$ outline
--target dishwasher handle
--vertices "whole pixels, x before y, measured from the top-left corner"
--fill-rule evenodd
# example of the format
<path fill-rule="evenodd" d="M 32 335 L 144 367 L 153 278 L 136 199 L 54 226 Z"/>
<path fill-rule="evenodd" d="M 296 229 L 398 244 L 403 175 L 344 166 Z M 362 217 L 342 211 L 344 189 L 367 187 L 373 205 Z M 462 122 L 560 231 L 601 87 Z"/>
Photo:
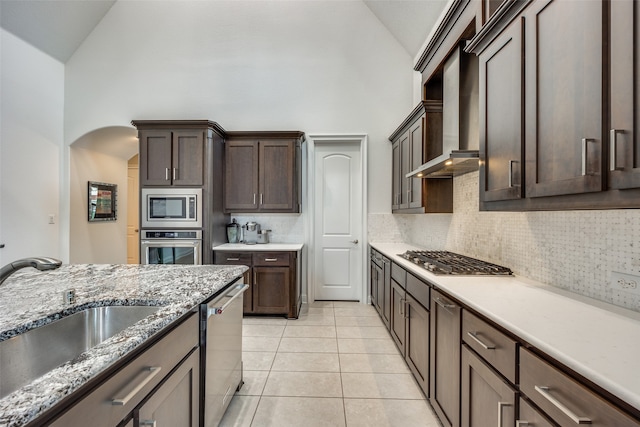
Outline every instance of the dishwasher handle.
<path fill-rule="evenodd" d="M 238 285 L 234 287 L 231 291 L 224 295 L 224 297 L 232 297 L 226 301 L 222 306 L 217 306 L 210 307 L 212 306 L 207 307 L 207 318 L 212 317 L 210 316 L 222 314 L 227 307 L 237 298 L 243 294 L 249 287 L 248 283 L 243 285 Z"/>

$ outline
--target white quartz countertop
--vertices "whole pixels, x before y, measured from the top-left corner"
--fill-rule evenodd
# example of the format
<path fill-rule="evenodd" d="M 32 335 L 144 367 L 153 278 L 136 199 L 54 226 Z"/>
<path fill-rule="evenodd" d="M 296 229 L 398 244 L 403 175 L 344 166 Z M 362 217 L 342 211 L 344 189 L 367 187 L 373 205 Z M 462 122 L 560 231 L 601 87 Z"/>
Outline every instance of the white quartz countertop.
<path fill-rule="evenodd" d="M 56 270 L 41 272 L 29 268 L 16 272 L 0 286 L 0 342 L 20 333 L 49 323 L 59 318 L 90 307 L 113 305 L 139 305 L 162 306 L 159 311 L 97 345 L 71 361 L 53 370 L 0 400 L 0 426 L 21 426 L 33 420 L 94 377 L 112 365 L 165 327 L 196 309 L 199 304 L 225 288 L 228 284 L 247 270 L 246 266 L 111 265 L 64 265 Z M 65 305 L 63 301 L 63 291 L 72 288 L 76 290 L 76 302 L 72 305 Z"/>
<path fill-rule="evenodd" d="M 371 243 L 371 246 L 418 277 L 425 279 L 454 298 L 499 324 L 519 337 L 634 407 L 640 410 L 640 313 L 618 307 L 515 276 L 441 276 L 435 275 L 397 255 L 411 249 L 423 249 L 404 244 Z"/>
<path fill-rule="evenodd" d="M 213 247 L 213 251 L 247 251 L 251 252 L 264 251 L 301 251 L 304 245 L 301 243 L 278 243 L 256 244 L 228 243 Z"/>

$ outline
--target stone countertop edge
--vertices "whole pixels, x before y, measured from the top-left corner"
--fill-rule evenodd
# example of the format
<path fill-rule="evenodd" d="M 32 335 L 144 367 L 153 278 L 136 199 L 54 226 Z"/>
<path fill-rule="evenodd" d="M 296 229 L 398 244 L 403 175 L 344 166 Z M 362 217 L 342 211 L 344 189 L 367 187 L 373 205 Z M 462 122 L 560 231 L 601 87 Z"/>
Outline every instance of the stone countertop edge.
<path fill-rule="evenodd" d="M 272 251 L 276 252 L 279 251 L 299 251 L 303 249 L 304 244 L 300 243 L 278 243 L 256 244 L 230 243 L 223 244 L 213 247 L 213 251 L 245 251 L 249 252 Z"/>
<path fill-rule="evenodd" d="M 560 288 L 543 284 L 520 276 L 437 276 L 397 255 L 407 250 L 424 249 L 412 245 L 399 243 L 369 243 L 372 247 L 417 276 L 429 282 L 474 310 L 501 325 L 506 329 L 640 411 L 640 375 L 635 374 L 640 371 L 640 339 L 640 313 L 576 294 Z"/>
<path fill-rule="evenodd" d="M 63 266 L 56 270 L 41 272 L 28 268 L 14 273 L 0 288 L 0 342 L 27 330 L 42 326 L 65 315 L 91 307 L 111 305 L 146 305 L 162 307 L 158 311 L 83 353 L 78 357 L 51 371 L 18 390 L 0 399 L 0 427 L 15 427 L 25 425 L 39 416 L 163 329 L 196 308 L 200 304 L 224 289 L 228 284 L 247 270 L 246 266 L 184 265 L 150 265 L 74 264 Z M 74 305 L 65 305 L 62 296 L 64 291 L 71 288 L 76 290 L 76 300 Z"/>

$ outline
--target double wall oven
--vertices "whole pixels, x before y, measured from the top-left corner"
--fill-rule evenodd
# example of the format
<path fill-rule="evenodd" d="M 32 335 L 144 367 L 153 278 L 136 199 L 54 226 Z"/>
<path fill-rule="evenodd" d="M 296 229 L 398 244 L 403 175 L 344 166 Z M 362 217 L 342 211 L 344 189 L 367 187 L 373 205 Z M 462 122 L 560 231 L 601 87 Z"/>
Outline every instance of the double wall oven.
<path fill-rule="evenodd" d="M 141 264 L 188 264 L 193 265 L 202 263 L 202 190 L 198 188 L 143 188 L 141 192 L 141 231 L 140 236 Z"/>

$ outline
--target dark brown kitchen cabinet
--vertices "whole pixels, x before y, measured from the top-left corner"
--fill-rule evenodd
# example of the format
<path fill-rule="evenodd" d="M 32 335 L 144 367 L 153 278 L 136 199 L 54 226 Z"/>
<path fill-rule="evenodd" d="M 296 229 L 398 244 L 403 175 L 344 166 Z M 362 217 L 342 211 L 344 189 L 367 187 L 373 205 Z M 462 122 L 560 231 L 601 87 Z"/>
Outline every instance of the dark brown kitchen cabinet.
<path fill-rule="evenodd" d="M 416 169 L 426 161 L 437 156 L 430 152 L 430 147 L 441 144 L 442 138 L 442 101 L 423 101 L 417 106 L 389 138 L 392 143 L 392 211 L 398 213 L 423 213 L 452 212 L 452 178 L 431 179 L 407 178 L 406 174 Z"/>
<path fill-rule="evenodd" d="M 198 316 L 194 314 L 142 353 L 121 366 L 114 372 L 103 374 L 99 384 L 87 384 L 86 393 L 77 393 L 82 398 L 49 425 L 40 419 L 34 425 L 48 425 L 59 427 L 90 425 L 98 427 L 112 427 L 130 419 L 132 413 L 135 420 L 141 413 L 146 421 L 155 419 L 159 425 L 172 425 L 197 426 L 199 422 L 199 360 L 198 343 L 199 329 Z M 170 421 L 179 420 L 176 424 Z M 181 422 L 188 419 L 188 423 Z"/>
<path fill-rule="evenodd" d="M 525 400 L 521 397 L 519 400 L 519 408 L 518 415 L 516 423 L 516 427 L 555 427 L 555 425 L 550 422 L 545 415 L 544 415 Z"/>
<path fill-rule="evenodd" d="M 276 252 L 266 252 L 260 251 L 244 252 L 215 251 L 214 259 L 215 264 L 230 265 L 245 265 L 251 268 L 244 275 L 245 283 L 251 287 L 245 292 L 243 311 L 244 315 L 261 314 L 270 314 L 285 315 L 289 318 L 297 318 L 301 304 L 297 264 L 298 258 L 297 252 L 292 251 Z"/>
<path fill-rule="evenodd" d="M 387 257 L 383 256 L 373 248 L 370 248 L 370 291 L 371 301 L 388 330 L 390 327 L 391 303 L 391 262 Z"/>
<path fill-rule="evenodd" d="M 579 2 L 556 0 L 540 0 L 532 3 L 525 13 L 525 99 L 526 193 L 529 198 L 598 192 L 603 190 L 603 62 L 603 16 L 606 2 L 600 1 Z"/>
<path fill-rule="evenodd" d="M 430 402 L 444 427 L 460 427 L 460 387 L 461 307 L 440 292 L 434 289 L 431 293 L 430 361 L 430 391 L 429 396 Z"/>
<path fill-rule="evenodd" d="M 461 427 L 484 426 L 513 427 L 515 422 L 517 392 L 514 388 L 505 381 L 486 363 L 465 345 L 463 345 L 461 359 Z"/>
<path fill-rule="evenodd" d="M 522 94 L 523 82 L 523 40 L 524 20 L 516 19 L 479 57 L 479 65 L 480 91 L 479 98 L 481 106 L 479 114 L 480 134 L 480 158 L 484 160 L 480 165 L 480 184 L 481 200 L 487 202 L 523 198 L 522 173 L 524 169 L 523 130 L 523 98 Z"/>
<path fill-rule="evenodd" d="M 611 23 L 610 30 L 610 116 L 611 124 L 609 132 L 609 187 L 613 189 L 621 189 L 640 188 L 640 117 L 638 113 L 640 109 L 640 75 L 638 71 L 640 66 L 640 32 L 637 28 L 640 24 L 640 6 L 636 0 L 617 0 L 610 2 Z"/>
<path fill-rule="evenodd" d="M 225 150 L 224 208 L 226 212 L 269 212 L 300 213 L 301 169 L 301 151 L 302 133 L 298 132 L 264 133 L 254 132 L 229 132 Z"/>
<path fill-rule="evenodd" d="M 140 186 L 204 186 L 205 138 L 204 130 L 198 129 L 193 130 L 141 130 L 139 134 L 140 142 Z"/>
<path fill-rule="evenodd" d="M 520 391 L 555 423 L 561 426 L 584 424 L 599 427 L 623 426 L 627 427 L 640 426 L 640 423 L 604 399 L 589 388 L 568 375 L 528 349 L 520 347 Z"/>
<path fill-rule="evenodd" d="M 426 396 L 428 396 L 429 390 L 429 340 L 430 318 L 429 311 L 418 302 L 411 294 L 407 293 L 405 299 L 405 307 L 404 311 L 406 323 L 405 328 L 406 333 L 405 350 L 404 357 L 414 377 Z M 425 284 L 427 291 L 429 287 Z"/>
<path fill-rule="evenodd" d="M 199 383 L 198 379 L 199 373 L 199 353 L 195 350 L 165 381 L 138 410 L 136 418 L 139 426 L 174 426 L 197 427 L 199 423 Z"/>
<path fill-rule="evenodd" d="M 404 288 L 399 283 L 392 279 L 391 286 L 391 313 L 390 332 L 401 354 L 405 354 L 406 329 L 405 314 L 405 308 L 406 293 Z"/>

